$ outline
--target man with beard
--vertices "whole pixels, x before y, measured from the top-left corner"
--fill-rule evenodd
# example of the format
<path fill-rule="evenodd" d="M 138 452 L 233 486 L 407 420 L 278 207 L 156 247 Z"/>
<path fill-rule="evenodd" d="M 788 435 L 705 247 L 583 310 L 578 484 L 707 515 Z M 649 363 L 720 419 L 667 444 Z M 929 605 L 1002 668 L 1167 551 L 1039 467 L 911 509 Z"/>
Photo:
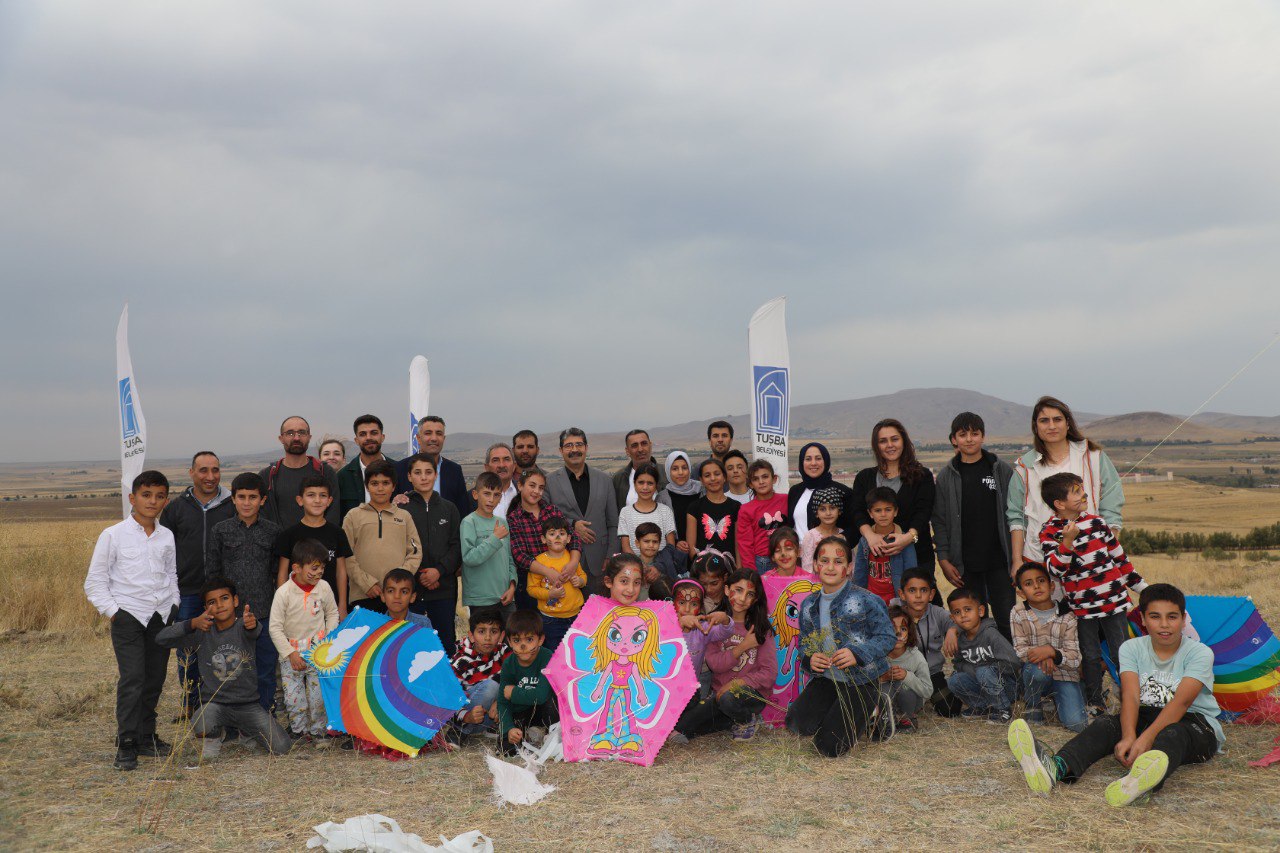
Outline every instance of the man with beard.
<path fill-rule="evenodd" d="M 643 465 L 652 463 L 652 445 L 647 431 L 642 429 L 633 429 L 624 437 L 624 447 L 630 462 L 614 473 L 612 477 L 617 505 L 620 511 L 635 502 L 637 497 L 634 487 L 634 472 Z M 657 493 L 655 499 L 665 502 L 661 491 L 668 484 L 662 466 L 658 465 Z"/>
<path fill-rule="evenodd" d="M 512 447 L 516 469 L 512 478 L 518 480 L 519 473 L 530 468 L 536 467 L 540 450 L 538 437 L 536 433 L 528 429 L 522 429 L 513 436 Z"/>
<path fill-rule="evenodd" d="M 285 452 L 284 457 L 258 472 L 267 488 L 266 499 L 260 514 L 285 529 L 301 522 L 303 510 L 297 499 L 303 478 L 314 475 L 324 476 L 332 495 L 338 494 L 337 479 L 332 469 L 307 453 L 312 435 L 308 422 L 300 416 L 292 416 L 285 419 L 280 426 L 279 440 Z M 339 527 L 341 523 L 338 501 L 331 503 L 325 514 L 327 520 Z"/>
<path fill-rule="evenodd" d="M 513 479 L 515 468 L 515 462 L 511 448 L 506 443 L 495 443 L 488 448 L 486 453 L 485 470 L 492 472 L 498 476 L 502 487 L 502 495 L 498 504 L 493 511 L 494 515 L 505 519 L 507 510 L 513 500 L 517 495 L 517 489 Z"/>
<path fill-rule="evenodd" d="M 356 419 L 353 426 L 355 442 L 360 452 L 338 472 L 337 477 L 339 487 L 340 515 L 344 518 L 348 512 L 368 500 L 368 493 L 364 485 L 364 472 L 368 465 L 375 461 L 384 460 L 392 463 L 396 462 L 381 451 L 385 437 L 381 420 L 372 414 L 365 414 Z"/>
<path fill-rule="evenodd" d="M 193 456 L 189 473 L 193 484 L 177 497 L 169 501 L 157 521 L 173 533 L 175 541 L 180 602 L 176 619 L 180 621 L 194 618 L 204 612 L 205 606 L 201 592 L 206 581 L 205 560 L 210 531 L 215 524 L 235 516 L 236 512 L 228 488 L 220 486 L 220 460 L 213 451 L 200 451 Z M 182 696 L 182 715 L 188 718 L 199 706 L 200 675 L 193 655 L 180 651 L 178 657 L 178 681 L 184 689 Z"/>
<path fill-rule="evenodd" d="M 565 466 L 547 476 L 547 497 L 572 523 L 582 545 L 581 563 L 589 578 L 587 593 L 606 594 L 602 580 L 604 563 L 608 556 L 618 551 L 617 524 L 619 511 L 612 481 L 607 473 L 586 465 L 587 437 L 581 429 L 572 426 L 560 433 L 559 442 Z"/>
<path fill-rule="evenodd" d="M 460 518 L 464 518 L 475 509 L 461 466 L 456 462 L 441 456 L 446 436 L 444 420 L 437 415 L 427 415 L 419 421 L 417 432 L 419 451 L 436 463 L 437 473 L 434 490 L 457 507 Z M 408 501 L 408 495 L 413 490 L 408 475 L 412 457 L 395 463 L 396 478 L 396 505 L 402 505 Z"/>
<path fill-rule="evenodd" d="M 707 430 L 707 436 L 712 458 L 718 459 L 723 462 L 725 456 L 732 447 L 734 432 L 732 425 L 726 420 L 717 420 L 709 424 Z M 692 475 L 697 478 L 699 471 L 695 470 Z"/>

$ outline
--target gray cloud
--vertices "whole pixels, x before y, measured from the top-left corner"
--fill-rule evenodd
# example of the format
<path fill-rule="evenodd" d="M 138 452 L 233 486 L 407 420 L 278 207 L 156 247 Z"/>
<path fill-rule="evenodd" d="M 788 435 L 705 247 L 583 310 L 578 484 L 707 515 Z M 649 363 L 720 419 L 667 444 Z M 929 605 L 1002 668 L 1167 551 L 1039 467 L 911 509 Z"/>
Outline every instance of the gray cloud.
<path fill-rule="evenodd" d="M 760 301 L 787 293 L 797 400 L 805 403 L 936 385 L 963 386 L 1026 402 L 1048 389 L 1088 411 L 1190 410 L 1275 332 L 1280 119 L 1272 108 L 1280 18 L 1270 5 L 987 3 L 893 6 L 814 3 L 760 11 L 729 3 L 608 8 L 587 3 L 319 8 L 281 4 L 33 4 L 7 7 L 0 63 L 0 186 L 8 199 L 0 251 L 8 279 L 0 335 L 7 370 L 0 389 L 38 417 L 42 429 L 5 441 L 0 459 L 109 457 L 114 451 L 112 335 L 121 303 L 130 300 L 134 359 L 156 454 L 177 456 L 195 446 L 267 448 L 283 411 L 305 411 L 318 429 L 343 429 L 366 408 L 398 424 L 409 357 L 421 351 L 433 360 L 433 405 L 456 430 L 671 422 L 745 410 L 745 322 Z M 1275 350 L 1213 404 L 1214 408 L 1274 414 Z"/>

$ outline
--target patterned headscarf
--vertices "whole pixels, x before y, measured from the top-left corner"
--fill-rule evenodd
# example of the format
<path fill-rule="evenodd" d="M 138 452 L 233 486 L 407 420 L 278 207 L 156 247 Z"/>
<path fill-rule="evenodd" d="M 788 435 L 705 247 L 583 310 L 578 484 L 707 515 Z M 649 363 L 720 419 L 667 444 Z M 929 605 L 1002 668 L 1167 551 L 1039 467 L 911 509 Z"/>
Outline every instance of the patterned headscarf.
<path fill-rule="evenodd" d="M 843 510 L 843 496 L 841 490 L 834 486 L 826 486 L 815 491 L 810 500 L 810 505 L 815 508 L 824 504 L 828 504 L 834 506 L 838 512 Z"/>

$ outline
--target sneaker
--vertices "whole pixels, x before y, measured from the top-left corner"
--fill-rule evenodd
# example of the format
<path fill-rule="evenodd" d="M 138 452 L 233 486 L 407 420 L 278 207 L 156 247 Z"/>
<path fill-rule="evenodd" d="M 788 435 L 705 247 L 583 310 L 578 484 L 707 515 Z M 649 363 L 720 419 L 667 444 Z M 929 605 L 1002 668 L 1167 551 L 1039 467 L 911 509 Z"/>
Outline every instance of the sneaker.
<path fill-rule="evenodd" d="M 446 741 L 456 747 L 460 747 L 463 742 L 463 734 L 460 727 L 455 723 L 451 721 L 443 729 Z"/>
<path fill-rule="evenodd" d="M 1042 710 L 1027 710 L 1021 716 L 1021 718 L 1029 723 L 1033 723 L 1038 725 L 1046 723 L 1046 716 Z"/>
<path fill-rule="evenodd" d="M 321 750 L 330 748 L 334 739 L 325 734 L 319 734 L 311 736 L 312 741 L 315 749 Z"/>
<path fill-rule="evenodd" d="M 162 739 L 157 734 L 150 737 L 143 737 L 137 744 L 137 756 L 156 757 L 162 758 L 169 756 L 173 751 L 172 745 Z"/>
<path fill-rule="evenodd" d="M 1054 754 L 1050 749 L 1035 738 L 1026 722 L 1020 719 L 1012 722 L 1008 729 L 1008 743 L 1013 755 L 1023 772 L 1029 787 L 1034 793 L 1049 794 L 1058 781 L 1057 767 Z"/>
<path fill-rule="evenodd" d="M 114 767 L 120 770 L 127 771 L 137 770 L 138 746 L 136 741 L 132 739 L 123 739 L 119 743 L 115 760 L 114 761 Z"/>
<path fill-rule="evenodd" d="M 526 734 L 526 740 L 530 746 L 536 749 L 541 747 L 545 741 L 546 733 L 546 729 L 539 726 L 534 726 L 529 728 Z"/>
<path fill-rule="evenodd" d="M 666 742 L 672 744 L 685 744 L 689 743 L 689 738 L 679 731 L 673 729 L 667 737 Z"/>
<path fill-rule="evenodd" d="M 987 720 L 988 724 L 1008 725 L 1012 718 L 1011 712 L 1007 709 L 1002 710 L 993 710 L 988 713 Z"/>
<path fill-rule="evenodd" d="M 207 737 L 202 738 L 201 761 L 211 761 L 217 759 L 220 755 L 223 741 L 216 737 Z"/>
<path fill-rule="evenodd" d="M 981 709 L 977 709 L 969 707 L 964 707 L 958 716 L 962 719 L 971 722 L 987 719 L 988 711 Z"/>
<path fill-rule="evenodd" d="M 918 727 L 913 717 L 905 716 L 896 721 L 895 727 L 897 732 L 909 733 L 918 731 Z"/>
<path fill-rule="evenodd" d="M 1086 707 L 1087 715 L 1090 721 L 1098 717 L 1106 714 L 1106 709 L 1104 706 L 1097 704 L 1091 704 Z"/>
<path fill-rule="evenodd" d="M 743 723 L 736 723 L 731 727 L 733 741 L 743 742 L 748 741 L 754 738 L 759 724 L 759 718 L 753 715 L 750 721 Z"/>
<path fill-rule="evenodd" d="M 351 736 L 343 734 L 334 737 L 340 749 L 350 751 L 355 749 L 354 742 Z"/>
<path fill-rule="evenodd" d="M 1113 807 L 1127 806 L 1148 793 L 1162 782 L 1168 771 L 1169 760 L 1167 754 L 1159 750 L 1150 750 L 1137 757 L 1126 776 L 1109 784 L 1104 795 L 1107 803 Z"/>

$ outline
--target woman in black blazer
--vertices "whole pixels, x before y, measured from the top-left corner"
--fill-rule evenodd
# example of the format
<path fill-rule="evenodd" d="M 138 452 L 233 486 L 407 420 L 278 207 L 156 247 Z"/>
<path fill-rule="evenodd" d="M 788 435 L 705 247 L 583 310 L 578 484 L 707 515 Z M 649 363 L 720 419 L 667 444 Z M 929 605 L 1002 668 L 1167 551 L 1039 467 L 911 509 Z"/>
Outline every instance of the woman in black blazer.
<path fill-rule="evenodd" d="M 931 471 L 916 460 L 914 447 L 904 426 L 896 419 L 883 419 L 873 427 L 871 445 L 877 464 L 859 472 L 855 478 L 852 490 L 853 514 L 856 534 L 865 538 L 873 553 L 893 555 L 914 545 L 919 567 L 934 574 L 935 560 L 929 525 L 935 498 L 935 482 Z M 886 486 L 897 494 L 898 513 L 896 522 L 905 534 L 896 541 L 887 542 L 872 531 L 872 521 L 866 505 L 867 493 L 879 486 Z"/>

